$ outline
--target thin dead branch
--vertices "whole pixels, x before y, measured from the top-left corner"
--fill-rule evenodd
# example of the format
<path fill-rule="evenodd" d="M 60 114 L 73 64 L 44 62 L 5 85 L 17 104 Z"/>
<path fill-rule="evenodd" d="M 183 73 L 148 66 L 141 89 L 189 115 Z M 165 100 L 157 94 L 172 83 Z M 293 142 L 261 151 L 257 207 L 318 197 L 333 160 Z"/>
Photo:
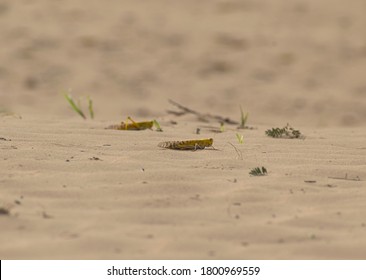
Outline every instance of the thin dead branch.
<path fill-rule="evenodd" d="M 327 177 L 330 179 L 342 180 L 353 181 L 364 181 L 362 180 L 357 176 L 354 178 L 349 178 L 347 173 L 346 172 L 345 177 Z"/>
<path fill-rule="evenodd" d="M 230 144 L 235 150 L 238 156 L 238 159 L 243 160 L 243 156 L 241 151 L 234 145 L 230 142 L 227 143 Z"/>
<path fill-rule="evenodd" d="M 199 120 L 204 122 L 215 121 L 222 123 L 230 124 L 234 125 L 238 125 L 239 123 L 227 117 L 219 116 L 220 115 L 205 114 L 198 112 L 180 104 L 170 99 L 169 98 L 168 102 L 182 111 L 174 111 L 168 110 L 167 112 L 174 115 L 179 116 L 187 114 L 192 114 L 196 116 Z"/>

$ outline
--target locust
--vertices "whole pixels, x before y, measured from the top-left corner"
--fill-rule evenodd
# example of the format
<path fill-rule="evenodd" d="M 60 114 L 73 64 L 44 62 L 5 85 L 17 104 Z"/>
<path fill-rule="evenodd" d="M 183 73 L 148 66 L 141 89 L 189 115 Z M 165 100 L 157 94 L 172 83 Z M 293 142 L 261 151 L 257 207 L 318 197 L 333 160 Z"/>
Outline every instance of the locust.
<path fill-rule="evenodd" d="M 121 122 L 121 124 L 108 126 L 106 129 L 125 130 L 139 130 L 152 129 L 153 125 L 154 125 L 154 121 L 135 122 L 131 117 L 126 118 L 131 122 L 129 124 L 126 120 L 126 122 Z"/>
<path fill-rule="evenodd" d="M 213 139 L 212 138 L 208 138 L 206 139 L 192 140 L 174 141 L 170 141 L 162 142 L 158 144 L 158 147 L 169 149 L 180 150 L 201 150 L 206 148 L 207 147 L 212 147 L 213 143 Z"/>

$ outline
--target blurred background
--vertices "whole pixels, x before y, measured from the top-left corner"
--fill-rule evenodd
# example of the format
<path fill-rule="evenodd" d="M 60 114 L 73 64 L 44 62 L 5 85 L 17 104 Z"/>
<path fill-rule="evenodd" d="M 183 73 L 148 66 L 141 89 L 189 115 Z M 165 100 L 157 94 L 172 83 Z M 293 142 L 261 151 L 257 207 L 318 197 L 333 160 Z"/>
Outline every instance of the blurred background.
<path fill-rule="evenodd" d="M 97 119 L 124 120 L 129 114 L 137 119 L 167 115 L 166 110 L 173 109 L 168 102 L 169 98 L 198 111 L 226 116 L 240 120 L 239 104 L 249 115 L 249 124 L 268 124 L 281 126 L 287 123 L 320 127 L 331 126 L 366 126 L 366 16 L 366 1 L 362 0 L 275 0 L 107 0 L 0 0 L 0 110 L 25 115 L 50 115 L 72 118 L 78 117 L 69 107 L 61 92 L 71 88 L 74 97 L 92 96 Z"/>

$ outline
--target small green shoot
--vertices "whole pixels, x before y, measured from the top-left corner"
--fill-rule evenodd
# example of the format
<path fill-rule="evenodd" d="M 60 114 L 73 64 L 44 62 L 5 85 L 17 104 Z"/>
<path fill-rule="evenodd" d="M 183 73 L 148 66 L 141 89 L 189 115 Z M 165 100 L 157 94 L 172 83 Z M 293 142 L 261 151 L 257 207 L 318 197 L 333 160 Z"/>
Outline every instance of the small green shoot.
<path fill-rule="evenodd" d="M 156 131 L 161 132 L 163 131 L 160 125 L 157 120 L 155 120 L 154 118 L 153 123 L 156 128 Z"/>
<path fill-rule="evenodd" d="M 239 144 L 243 144 L 244 142 L 244 136 L 238 133 L 236 133 L 236 136 L 238 140 Z"/>
<path fill-rule="evenodd" d="M 76 105 L 75 101 L 73 99 L 71 94 L 64 94 L 64 95 L 66 99 L 69 103 L 73 110 L 77 113 L 84 119 L 86 119 L 85 115 L 84 114 L 80 108 L 80 106 Z"/>
<path fill-rule="evenodd" d="M 244 114 L 242 107 L 240 105 L 241 119 L 240 126 L 237 128 L 243 129 L 247 128 L 246 124 L 248 119 L 249 113 Z"/>
<path fill-rule="evenodd" d="M 267 136 L 275 138 L 284 138 L 291 139 L 298 138 L 303 139 L 304 137 L 299 130 L 296 130 L 293 128 L 288 124 L 285 127 L 281 128 L 274 128 L 266 130 L 265 133 Z"/>
<path fill-rule="evenodd" d="M 255 167 L 257 168 L 253 168 L 249 173 L 250 175 L 255 176 L 265 176 L 267 175 L 267 171 L 265 167 Z"/>
<path fill-rule="evenodd" d="M 222 134 L 225 130 L 224 122 L 221 122 L 220 125 L 220 131 Z"/>
<path fill-rule="evenodd" d="M 88 106 L 89 112 L 91 119 L 95 119 L 94 118 L 93 102 L 92 99 L 88 96 Z"/>

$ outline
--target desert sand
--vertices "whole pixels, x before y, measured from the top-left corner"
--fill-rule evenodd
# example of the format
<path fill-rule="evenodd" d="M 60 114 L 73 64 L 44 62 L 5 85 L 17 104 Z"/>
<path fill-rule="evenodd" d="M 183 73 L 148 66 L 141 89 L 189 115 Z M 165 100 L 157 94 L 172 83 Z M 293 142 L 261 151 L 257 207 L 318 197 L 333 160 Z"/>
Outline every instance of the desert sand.
<path fill-rule="evenodd" d="M 184 1 L 93 1 L 1 0 L 0 5 L 0 182 L 0 259 L 366 259 L 366 53 L 364 1 L 323 0 L 273 1 L 226 0 Z M 167 100 L 172 99 L 201 113 L 214 114 L 240 121 L 239 104 L 249 114 L 248 125 L 254 129 L 238 129 L 236 125 L 225 124 L 223 133 L 217 121 L 202 122 L 192 114 L 177 116 L 166 111 L 176 109 Z M 214 138 L 214 148 L 194 151 L 176 151 L 157 147 L 160 141 Z M 164 130 L 125 131 L 105 130 L 107 126 L 124 121 L 128 115 L 139 121 L 157 119 Z M 95 119 L 84 120 L 71 110 L 61 92 L 71 88 L 74 98 L 80 97 L 85 112 L 87 95 L 94 100 Z M 288 123 L 302 132 L 304 139 L 275 139 L 264 135 L 267 129 L 284 126 Z M 250 176 L 250 169 L 264 166 L 268 171 L 267 176 Z M 236 133 L 243 135 L 244 143 L 238 143 Z"/>

